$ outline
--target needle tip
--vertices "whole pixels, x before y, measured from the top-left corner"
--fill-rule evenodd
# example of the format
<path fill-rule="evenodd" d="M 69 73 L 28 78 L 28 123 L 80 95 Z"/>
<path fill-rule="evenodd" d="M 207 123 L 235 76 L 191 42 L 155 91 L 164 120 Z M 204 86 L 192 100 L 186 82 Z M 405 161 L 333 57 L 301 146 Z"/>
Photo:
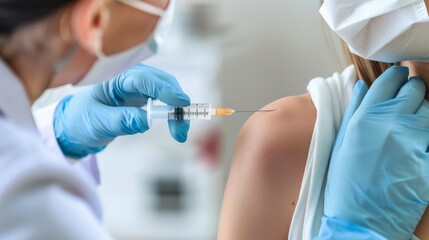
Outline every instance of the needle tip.
<path fill-rule="evenodd" d="M 250 110 L 243 111 L 239 110 L 241 111 L 236 111 L 234 112 L 241 113 L 250 113 L 265 112 L 273 112 L 277 110 L 278 109 L 262 109 L 260 110 L 252 110 L 248 111 Z"/>

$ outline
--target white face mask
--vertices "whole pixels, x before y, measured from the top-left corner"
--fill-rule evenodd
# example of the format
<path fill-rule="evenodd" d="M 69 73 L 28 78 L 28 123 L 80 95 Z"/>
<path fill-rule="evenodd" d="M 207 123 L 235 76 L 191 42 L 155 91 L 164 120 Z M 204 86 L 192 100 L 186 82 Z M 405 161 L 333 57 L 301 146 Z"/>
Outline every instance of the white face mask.
<path fill-rule="evenodd" d="M 136 64 L 156 54 L 164 39 L 172 23 L 174 12 L 174 0 L 171 0 L 167 10 L 164 10 L 144 2 L 137 0 L 117 0 L 127 5 L 153 15 L 160 16 L 160 19 L 152 35 L 143 43 L 119 53 L 110 56 L 106 56 L 102 53 L 97 54 L 98 59 L 85 75 L 76 85 L 87 85 L 109 80 Z"/>
<path fill-rule="evenodd" d="M 328 24 L 348 45 L 351 52 L 364 58 L 376 61 L 387 62 L 391 63 L 409 60 L 429 62 L 429 18 L 427 9 L 424 0 L 325 0 L 320 12 Z"/>

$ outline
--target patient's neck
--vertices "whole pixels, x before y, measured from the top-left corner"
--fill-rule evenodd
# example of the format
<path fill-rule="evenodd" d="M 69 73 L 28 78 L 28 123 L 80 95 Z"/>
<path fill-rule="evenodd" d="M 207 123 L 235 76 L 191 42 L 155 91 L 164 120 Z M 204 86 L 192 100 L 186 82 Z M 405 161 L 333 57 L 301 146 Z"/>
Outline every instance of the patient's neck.
<path fill-rule="evenodd" d="M 410 73 L 409 77 L 417 76 L 421 77 L 424 81 L 427 89 L 426 92 L 426 99 L 429 99 L 429 62 L 421 62 L 409 61 L 405 61 L 400 64 L 403 66 L 405 66 L 409 68 Z"/>

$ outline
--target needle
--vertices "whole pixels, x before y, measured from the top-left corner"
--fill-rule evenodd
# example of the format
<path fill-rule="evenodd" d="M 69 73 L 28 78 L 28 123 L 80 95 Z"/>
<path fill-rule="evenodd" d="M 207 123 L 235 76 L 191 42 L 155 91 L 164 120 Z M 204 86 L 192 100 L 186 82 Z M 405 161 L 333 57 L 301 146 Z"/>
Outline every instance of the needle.
<path fill-rule="evenodd" d="M 249 111 L 234 111 L 237 113 L 248 113 L 263 112 L 273 112 L 277 110 L 278 109 L 265 110 L 264 108 L 263 110 Z"/>
<path fill-rule="evenodd" d="M 278 109 L 272 110 L 264 110 L 244 111 L 235 111 L 234 109 L 228 108 L 216 108 L 214 116 L 226 116 L 231 115 L 235 113 L 248 113 L 265 112 L 272 112 L 277 110 Z"/>

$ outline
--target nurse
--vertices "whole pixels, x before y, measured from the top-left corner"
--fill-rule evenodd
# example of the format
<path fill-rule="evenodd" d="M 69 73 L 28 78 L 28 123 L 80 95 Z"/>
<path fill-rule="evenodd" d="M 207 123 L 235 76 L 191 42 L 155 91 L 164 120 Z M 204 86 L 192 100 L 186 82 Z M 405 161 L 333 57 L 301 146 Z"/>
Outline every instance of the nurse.
<path fill-rule="evenodd" d="M 142 65 L 138 65 L 118 76 L 123 71 L 156 52 L 171 18 L 173 3 L 168 0 L 121 1 L 89 0 L 1 0 L 0 5 L 0 157 L 0 239 L 110 239 L 109 235 L 103 228 L 101 222 L 101 208 L 96 189 L 99 180 L 95 158 L 91 154 L 100 151 L 118 135 L 141 133 L 148 129 L 145 113 L 140 107 L 145 104 L 148 97 L 159 99 L 171 105 L 184 106 L 189 105 L 189 98 L 182 90 L 174 77 L 162 71 Z M 31 104 L 50 86 L 59 86 L 67 83 L 84 84 L 100 82 L 116 76 L 113 80 L 92 86 L 79 94 L 63 99 L 57 106 L 41 111 L 35 123 L 30 108 Z M 179 142 L 185 141 L 189 126 L 187 122 L 170 123 L 171 135 Z M 66 157 L 80 160 L 75 164 L 71 164 Z"/>

